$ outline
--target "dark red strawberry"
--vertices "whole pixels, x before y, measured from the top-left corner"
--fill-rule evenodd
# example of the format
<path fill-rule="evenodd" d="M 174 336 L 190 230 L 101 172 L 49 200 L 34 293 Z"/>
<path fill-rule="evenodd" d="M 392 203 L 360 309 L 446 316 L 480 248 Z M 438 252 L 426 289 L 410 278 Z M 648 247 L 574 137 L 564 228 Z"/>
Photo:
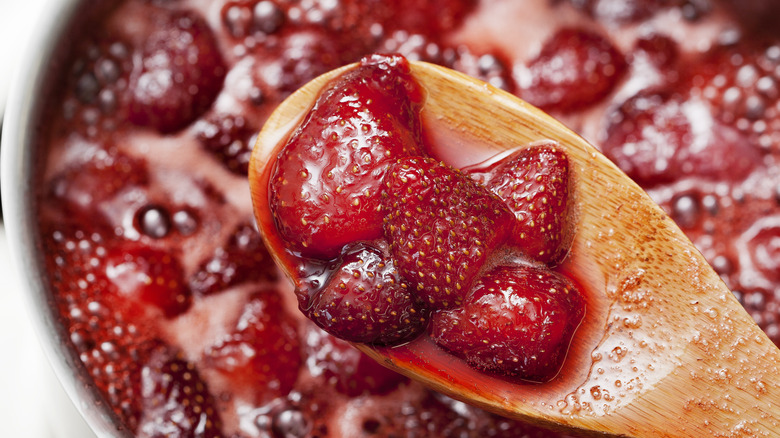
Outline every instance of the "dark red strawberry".
<path fill-rule="evenodd" d="M 469 169 L 469 174 L 502 199 L 517 218 L 517 224 L 512 238 L 516 245 L 531 258 L 553 265 L 561 261 L 568 251 L 568 244 L 573 231 L 569 220 L 570 214 L 569 194 L 570 190 L 568 158 L 562 149 L 554 143 L 545 143 L 524 148 L 495 162 Z"/>
<path fill-rule="evenodd" d="M 141 374 L 141 388 L 143 399 L 143 415 L 137 429 L 137 436 L 160 438 L 172 436 L 194 438 L 215 438 L 222 437 L 220 416 L 215 406 L 215 402 L 200 374 L 193 364 L 185 359 L 182 354 L 174 351 L 170 347 L 162 346 L 154 350 L 144 365 Z"/>
<path fill-rule="evenodd" d="M 130 84 L 131 100 L 129 117 L 132 122 L 144 126 L 151 126 L 164 133 L 169 133 L 181 129 L 208 110 L 222 87 L 226 71 L 213 34 L 205 20 L 192 12 L 177 12 L 169 14 L 161 13 L 154 30 L 148 38 L 143 49 L 140 72 L 134 74 Z"/>
<path fill-rule="evenodd" d="M 191 304 L 192 298 L 191 292 L 184 281 L 183 269 L 174 254 L 138 243 L 132 243 L 128 242 L 117 246 L 106 253 L 105 261 L 105 274 L 108 279 L 115 287 L 118 294 L 127 302 L 134 306 L 150 307 L 160 309 L 166 317 L 171 318 L 179 315 L 185 312 Z"/>
<path fill-rule="evenodd" d="M 493 194 L 459 171 L 428 158 L 410 157 L 398 160 L 390 169 L 385 179 L 386 185 L 383 195 L 383 208 L 387 213 L 385 220 L 385 236 L 391 244 L 391 251 L 399 271 L 415 295 L 434 308 L 448 308 L 459 305 L 490 256 L 507 242 L 516 219 L 504 203 Z"/>
<path fill-rule="evenodd" d="M 348 342 L 329 335 L 313 324 L 307 323 L 304 334 L 307 370 L 315 377 L 323 376 L 326 382 L 336 388 L 336 390 L 351 397 L 370 394 L 385 394 L 396 388 L 403 383 L 408 382 L 408 378 L 388 369 L 358 350 Z"/>
<path fill-rule="evenodd" d="M 669 89 L 681 79 L 681 70 L 678 43 L 666 35 L 653 33 L 647 35 L 643 35 L 638 38 L 632 50 L 629 54 L 633 80 L 647 89 L 658 89 L 662 90 Z"/>
<path fill-rule="evenodd" d="M 363 59 L 360 66 L 338 79 L 325 90 L 303 123 L 280 153 L 270 180 L 270 205 L 278 230 L 290 249 L 305 256 L 329 259 L 337 257 L 345 244 L 353 241 L 374 239 L 382 236 L 382 216 L 379 192 L 387 166 L 398 157 L 416 153 L 421 142 L 418 116 L 420 91 L 411 78 L 407 61 L 399 56 L 376 56 Z"/>
<path fill-rule="evenodd" d="M 440 37 L 442 33 L 450 31 L 458 26 L 469 13 L 478 6 L 478 1 L 474 0 L 397 0 L 391 1 L 378 2 L 379 4 L 389 8 L 390 12 L 384 26 L 389 29 L 402 29 L 408 32 L 425 34 L 436 37 Z"/>
<path fill-rule="evenodd" d="M 330 275 L 321 289 L 316 291 L 308 302 L 308 307 L 304 308 L 306 315 L 326 331 L 335 336 L 353 342 L 383 344 L 395 344 L 412 338 L 422 332 L 427 322 L 427 314 L 405 281 L 400 277 L 385 244 L 377 247 L 359 243 L 347 245 L 335 269 Z"/>
<path fill-rule="evenodd" d="M 189 280 L 190 286 L 194 294 L 207 295 L 223 291 L 228 288 L 247 282 L 260 281 L 274 281 L 277 276 L 276 268 L 256 228 L 248 224 L 241 224 L 234 231 L 224 246 L 218 248 L 211 257 L 203 262 Z"/>
<path fill-rule="evenodd" d="M 294 319 L 286 313 L 282 305 L 280 295 L 276 290 L 266 289 L 253 293 L 243 310 L 233 330 L 208 348 L 205 352 L 205 366 L 215 369 L 231 382 L 232 391 L 253 403 L 261 404 L 285 395 L 291 390 L 297 378 L 302 359 L 299 340 Z"/>
<path fill-rule="evenodd" d="M 626 63 L 622 54 L 607 40 L 601 35 L 588 30 L 573 28 L 563 28 L 545 42 L 538 56 L 530 61 L 522 76 L 520 96 L 529 102 L 545 110 L 569 111 L 589 106 L 598 102 L 610 93 L 626 70 Z"/>
<path fill-rule="evenodd" d="M 461 308 L 434 313 L 431 325 L 431 336 L 436 343 L 465 360 L 472 366 L 480 370 L 519 379 L 542 382 L 550 380 L 557 375 L 565 358 L 574 332 L 584 317 L 584 300 L 576 286 L 564 276 L 543 268 L 515 266 L 498 268 L 479 279 Z"/>
<path fill-rule="evenodd" d="M 247 176 L 249 160 L 258 130 L 244 117 L 240 115 L 216 114 L 199 121 L 194 126 L 197 137 L 204 149 L 211 153 L 224 164 L 227 169 L 238 175 Z"/>
<path fill-rule="evenodd" d="M 691 175 L 715 179 L 736 180 L 746 177 L 760 159 L 760 152 L 746 140 L 735 128 L 725 125 L 714 118 L 707 103 L 694 97 L 684 101 L 677 94 L 639 94 L 630 98 L 608 115 L 606 137 L 602 142 L 603 152 L 634 180 L 646 186 L 673 181 Z"/>

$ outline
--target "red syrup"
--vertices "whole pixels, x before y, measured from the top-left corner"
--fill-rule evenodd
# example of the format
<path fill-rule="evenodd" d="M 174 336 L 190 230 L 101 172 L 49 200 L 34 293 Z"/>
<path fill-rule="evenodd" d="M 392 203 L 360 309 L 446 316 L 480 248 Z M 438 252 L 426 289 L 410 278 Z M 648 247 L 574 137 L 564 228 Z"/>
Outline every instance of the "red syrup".
<path fill-rule="evenodd" d="M 39 140 L 42 168 L 37 181 L 41 240 L 51 288 L 52 311 L 58 315 L 64 341 L 116 419 L 117 428 L 148 437 L 174 430 L 185 436 L 567 436 L 494 415 L 453 400 L 388 371 L 302 318 L 290 286 L 278 273 L 253 227 L 252 208 L 244 171 L 254 132 L 282 99 L 314 76 L 374 52 L 393 52 L 459 69 L 538 103 L 592 141 L 639 181 L 682 227 L 775 344 L 780 342 L 780 277 L 780 222 L 777 119 L 780 48 L 776 31 L 759 18 L 776 6 L 751 0 L 749 12 L 730 1 L 691 2 L 641 1 L 617 10 L 599 6 L 603 1 L 351 1 L 296 3 L 281 1 L 127 1 L 88 20 L 90 25 L 73 32 L 73 45 L 57 74 Z M 556 65 L 546 47 L 579 40 L 558 35 L 564 29 L 590 36 L 579 39 L 609 54 L 584 77 L 551 68 Z M 535 84 L 577 91 L 579 79 L 597 84 L 570 101 L 537 102 L 529 87 Z M 457 153 L 430 151 L 454 166 L 464 167 L 488 158 L 466 149 Z M 404 346 L 447 354 L 424 337 Z M 573 345 L 568 356 L 590 361 L 585 345 Z M 555 387 L 571 378 L 565 368 L 555 380 L 535 388 Z M 196 42 L 182 59 L 178 39 Z M 149 291 L 173 291 L 164 299 L 146 299 Z M 589 63 L 576 46 L 569 58 Z M 495 377 L 472 380 L 478 386 L 489 386 Z M 275 357 L 269 364 L 253 362 L 250 357 Z M 193 427 L 196 419 L 208 425 L 200 435 Z M 183 393 L 199 395 L 198 404 L 179 395 Z M 462 362 L 464 376 L 477 374 Z M 619 390 L 603 387 L 598 397 Z M 655 127 L 670 127 L 661 136 Z M 251 385 L 260 374 L 263 385 Z"/>

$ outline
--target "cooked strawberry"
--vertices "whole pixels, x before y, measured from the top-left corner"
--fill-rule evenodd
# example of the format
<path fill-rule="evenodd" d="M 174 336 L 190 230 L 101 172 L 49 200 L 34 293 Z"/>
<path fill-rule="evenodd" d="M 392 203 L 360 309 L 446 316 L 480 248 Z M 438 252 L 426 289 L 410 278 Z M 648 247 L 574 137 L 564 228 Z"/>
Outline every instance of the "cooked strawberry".
<path fill-rule="evenodd" d="M 140 373 L 141 363 L 156 343 L 153 339 L 153 324 L 145 324 L 146 331 L 141 331 L 125 311 L 126 307 L 117 298 L 115 286 L 106 278 L 104 261 L 106 252 L 106 243 L 98 232 L 87 233 L 58 224 L 54 230 L 44 234 L 44 250 L 53 257 L 47 258 L 47 272 L 51 273 L 52 286 L 58 290 L 55 303 L 64 319 L 67 336 L 95 385 L 121 423 L 133 432 L 136 428 L 141 414 Z"/>
<path fill-rule="evenodd" d="M 459 305 L 490 256 L 501 248 L 509 238 L 515 222 L 514 215 L 500 199 L 459 171 L 429 158 L 410 157 L 397 160 L 389 169 L 383 194 L 383 210 L 387 212 L 385 220 L 385 236 L 391 244 L 391 251 L 398 269 L 414 294 L 434 308 L 448 308 Z"/>
<path fill-rule="evenodd" d="M 381 5 L 389 7 L 389 13 L 384 26 L 391 29 L 403 29 L 410 33 L 420 33 L 438 37 L 443 33 L 449 31 L 458 26 L 469 13 L 478 6 L 478 1 L 474 0 L 396 0 L 392 1 L 379 1 Z"/>
<path fill-rule="evenodd" d="M 336 80 L 324 91 L 303 123 L 280 153 L 270 180 L 270 205 L 279 233 L 292 250 L 305 256 L 326 259 L 336 258 L 346 243 L 382 237 L 382 214 L 380 210 L 381 181 L 389 164 L 396 158 L 414 153 L 420 143 L 420 129 L 418 116 L 420 92 L 411 78 L 407 61 L 401 56 L 375 56 L 364 58 L 360 66 Z"/>
<path fill-rule="evenodd" d="M 385 367 L 358 350 L 349 343 L 328 334 L 312 323 L 307 323 L 303 337 L 305 341 L 304 350 L 307 355 L 305 362 L 310 373 L 314 376 L 324 376 L 325 380 L 338 391 L 351 397 L 370 394 L 384 394 L 396 388 L 402 383 L 409 382 L 407 378 Z"/>
<path fill-rule="evenodd" d="M 375 247 L 359 243 L 346 246 L 335 270 L 330 274 L 322 288 L 314 293 L 304 310 L 308 317 L 329 333 L 347 341 L 364 343 L 393 344 L 407 340 L 422 332 L 427 321 L 426 313 L 404 280 L 400 277 L 386 246 Z"/>
<path fill-rule="evenodd" d="M 131 78 L 130 86 L 131 98 L 129 119 L 135 124 L 154 127 L 161 132 L 168 133 L 181 129 L 208 110 L 222 87 L 226 71 L 214 35 L 204 19 L 192 12 L 161 13 L 154 30 L 148 38 L 143 49 L 140 71 Z"/>
<path fill-rule="evenodd" d="M 758 149 L 752 145 L 733 127 L 724 124 L 714 118 L 707 103 L 698 98 L 692 98 L 684 102 L 678 94 L 663 93 L 655 94 L 641 93 L 628 99 L 609 114 L 605 138 L 602 142 L 603 152 L 634 180 L 646 186 L 669 182 L 692 175 L 714 179 L 739 180 L 749 174 L 760 159 Z"/>
<path fill-rule="evenodd" d="M 276 268 L 256 228 L 248 224 L 240 224 L 228 239 L 225 245 L 217 248 L 211 258 L 204 260 L 189 280 L 190 287 L 195 294 L 206 295 L 220 292 L 226 289 L 246 282 L 261 281 L 274 281 L 277 276 Z"/>
<path fill-rule="evenodd" d="M 661 34 L 654 33 L 640 36 L 636 41 L 634 46 L 628 55 L 631 66 L 633 80 L 642 88 L 646 89 L 661 90 L 668 89 L 676 84 L 681 78 L 681 59 L 678 44 L 673 38 Z"/>
<path fill-rule="evenodd" d="M 197 133 L 197 137 L 204 149 L 212 154 L 229 170 L 234 173 L 243 176 L 247 175 L 250 156 L 258 130 L 244 117 L 240 115 L 216 114 L 199 121 L 193 126 Z"/>
<path fill-rule="evenodd" d="M 780 108 L 778 104 L 780 96 L 780 87 L 777 73 L 780 69 L 780 46 L 773 44 L 743 43 L 731 46 L 716 46 L 707 53 L 703 60 L 690 64 L 690 71 L 690 91 L 691 95 L 702 98 L 711 105 L 711 111 L 719 121 L 741 130 L 756 147 L 766 148 L 772 144 L 772 134 L 780 124 Z"/>
<path fill-rule="evenodd" d="M 147 166 L 145 160 L 134 158 L 122 153 L 101 154 L 84 163 L 74 163 L 52 179 L 50 190 L 53 199 L 58 202 L 64 216 L 69 219 L 80 218 L 86 221 L 99 223 L 105 219 L 105 215 L 103 211 L 106 202 L 118 195 L 125 189 L 131 187 L 146 186 L 149 181 Z"/>
<path fill-rule="evenodd" d="M 105 258 L 105 274 L 109 281 L 115 286 L 117 293 L 122 296 L 123 300 L 130 303 L 134 306 L 151 306 L 162 311 L 166 317 L 171 318 L 179 315 L 185 312 L 191 304 L 192 299 L 190 290 L 183 280 L 183 270 L 177 258 L 169 252 L 143 245 L 129 242 L 124 244 L 118 245 L 108 252 Z"/>
<path fill-rule="evenodd" d="M 431 336 L 435 342 L 480 370 L 514 378 L 533 381 L 548 381 L 557 375 L 565 358 L 574 332 L 584 317 L 584 300 L 576 286 L 565 277 L 547 269 L 531 267 L 514 266 L 497 268 L 479 279 L 461 308 L 438 312 L 432 317 Z"/>
<path fill-rule="evenodd" d="M 524 148 L 488 165 L 470 168 L 467 173 L 501 198 L 515 215 L 517 222 L 512 239 L 521 250 L 533 259 L 552 265 L 558 264 L 568 250 L 568 244 L 573 230 L 570 221 L 569 184 L 569 161 L 563 150 L 554 143 L 545 143 Z"/>
<path fill-rule="evenodd" d="M 220 416 L 215 407 L 215 402 L 206 385 L 195 366 L 180 354 L 165 346 L 160 346 L 152 352 L 149 359 L 143 366 L 141 388 L 143 399 L 143 413 L 137 431 L 137 436 L 160 438 L 166 437 L 211 438 L 222 437 Z"/>
<path fill-rule="evenodd" d="M 597 33 L 577 28 L 563 28 L 545 42 L 538 56 L 530 61 L 524 74 L 525 79 L 520 81 L 521 89 L 520 96 L 529 102 L 545 110 L 568 111 L 582 108 L 596 103 L 610 93 L 626 69 L 626 63 L 622 54 L 607 40 Z"/>
<path fill-rule="evenodd" d="M 285 395 L 291 390 L 298 376 L 301 360 L 300 343 L 293 318 L 287 314 L 282 305 L 279 293 L 271 288 L 253 293 L 243 310 L 233 330 L 208 348 L 205 352 L 204 359 L 206 366 L 217 370 L 230 381 L 234 392 L 252 402 L 261 404 Z"/>
<path fill-rule="evenodd" d="M 337 36 L 321 28 L 310 27 L 296 28 L 268 40 L 270 46 L 255 48 L 257 67 L 252 70 L 251 75 L 256 89 L 250 97 L 252 102 L 256 104 L 263 101 L 278 102 L 319 75 L 348 63 L 359 60 L 363 52 L 352 54 L 346 53 Z"/>

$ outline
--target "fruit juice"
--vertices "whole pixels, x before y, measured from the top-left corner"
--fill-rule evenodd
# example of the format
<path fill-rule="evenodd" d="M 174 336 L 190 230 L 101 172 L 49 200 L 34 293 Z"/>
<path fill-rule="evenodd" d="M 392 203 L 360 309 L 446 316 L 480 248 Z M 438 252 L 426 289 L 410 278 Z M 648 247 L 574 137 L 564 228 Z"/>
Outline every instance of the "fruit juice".
<path fill-rule="evenodd" d="M 778 151 L 780 52 L 777 33 L 759 19 L 778 13 L 776 5 L 742 1 L 738 10 L 728 1 L 651 0 L 626 2 L 567 0 L 284 1 L 129 0 L 86 12 L 59 67 L 38 140 L 42 158 L 37 195 L 40 234 L 49 276 L 52 306 L 75 361 L 115 417 L 118 433 L 142 436 L 552 436 L 556 433 L 488 413 L 433 392 L 379 366 L 344 342 L 327 335 L 299 313 L 291 286 L 278 273 L 255 228 L 246 172 L 254 137 L 274 106 L 313 77 L 373 52 L 398 53 L 460 70 L 513 93 L 551 113 L 588 138 L 649 192 L 687 233 L 769 337 L 779 344 L 780 226 Z M 479 161 L 466 153 L 447 161 L 464 166 Z"/>

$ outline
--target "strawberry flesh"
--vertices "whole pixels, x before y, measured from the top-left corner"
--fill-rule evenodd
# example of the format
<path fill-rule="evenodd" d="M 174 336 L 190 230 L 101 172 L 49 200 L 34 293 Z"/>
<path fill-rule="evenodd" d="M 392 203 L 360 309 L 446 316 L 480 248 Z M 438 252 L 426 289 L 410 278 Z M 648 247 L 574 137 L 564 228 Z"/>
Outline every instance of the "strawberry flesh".
<path fill-rule="evenodd" d="M 352 241 L 376 239 L 382 237 L 382 216 L 379 192 L 387 166 L 396 158 L 417 152 L 420 141 L 420 128 L 418 114 L 421 92 L 411 79 L 407 61 L 399 56 L 386 57 L 378 55 L 364 59 L 360 66 L 335 81 L 321 96 L 303 123 L 279 155 L 270 183 L 270 207 L 279 232 L 291 250 L 304 256 L 325 259 L 336 259 L 344 245 Z"/>
<path fill-rule="evenodd" d="M 238 394 L 254 403 L 263 404 L 275 398 L 287 395 L 296 381 L 301 363 L 300 343 L 293 318 L 287 314 L 282 305 L 281 297 L 277 291 L 272 289 L 263 289 L 251 295 L 236 323 L 234 330 L 224 336 L 206 349 L 204 364 L 214 369 L 231 382 L 231 388 L 238 388 Z"/>
<path fill-rule="evenodd" d="M 433 159 L 412 157 L 399 159 L 388 171 L 383 199 L 383 209 L 388 212 L 385 222 L 385 233 L 400 273 L 407 280 L 412 291 L 433 308 L 446 308 L 458 306 L 492 253 L 506 242 L 516 220 L 505 204 L 493 194 L 460 172 Z"/>
<path fill-rule="evenodd" d="M 626 70 L 626 63 L 622 54 L 606 39 L 597 33 L 577 28 L 563 28 L 553 35 L 544 45 L 538 56 L 529 62 L 527 74 L 528 78 L 519 95 L 529 102 L 543 109 L 565 112 L 589 106 L 601 100 L 611 92 L 618 80 Z"/>
<path fill-rule="evenodd" d="M 522 149 L 496 162 L 468 169 L 469 174 L 501 198 L 515 215 L 517 222 L 512 238 L 516 245 L 526 254 L 536 260 L 552 265 L 557 264 L 567 253 L 572 228 L 567 220 L 569 216 L 569 163 L 567 157 L 561 148 L 552 143 L 546 143 Z"/>
<path fill-rule="evenodd" d="M 197 14 L 190 12 L 178 12 L 169 14 L 162 13 L 156 28 L 149 36 L 143 49 L 141 70 L 130 81 L 130 120 L 137 125 L 154 127 L 164 134 L 180 130 L 208 110 L 222 88 L 226 68 L 218 50 L 216 39 L 205 20 Z"/>
<path fill-rule="evenodd" d="M 117 293 L 122 295 L 124 300 L 140 307 L 148 305 L 161 310 L 165 317 L 170 318 L 177 316 L 183 313 L 190 307 L 192 299 L 191 291 L 183 280 L 183 269 L 177 259 L 165 251 L 139 244 L 129 243 L 114 248 L 107 253 L 105 271 L 107 277 L 112 284 L 116 286 Z"/>
<path fill-rule="evenodd" d="M 223 436 L 221 432 L 221 420 L 214 399 L 196 367 L 184 358 L 182 354 L 166 346 L 160 346 L 153 351 L 141 372 L 142 379 L 141 383 L 144 412 L 138 427 L 137 434 L 144 437 L 170 437 L 215 438 Z"/>
<path fill-rule="evenodd" d="M 438 312 L 433 316 L 431 324 L 431 336 L 436 343 L 482 371 L 539 382 L 548 381 L 557 375 L 562 365 L 574 332 L 584 317 L 584 301 L 576 286 L 567 278 L 549 269 L 519 266 L 507 267 L 502 266 L 488 273 L 477 281 L 473 290 L 460 308 Z"/>
<path fill-rule="evenodd" d="M 408 378 L 393 371 L 380 364 L 345 341 L 329 334 L 319 328 L 312 323 L 307 323 L 302 337 L 305 341 L 304 348 L 307 367 L 312 375 L 316 376 L 323 375 L 329 383 L 333 385 L 338 392 L 353 397 L 370 394 L 385 394 L 395 389 L 400 385 L 408 382 Z"/>
<path fill-rule="evenodd" d="M 195 295 L 210 295 L 223 292 L 232 287 L 249 282 L 275 281 L 277 277 L 276 269 L 258 231 L 246 222 L 237 226 L 224 245 L 216 249 L 210 258 L 204 260 L 189 280 L 189 285 Z"/>
<path fill-rule="evenodd" d="M 427 318 L 423 308 L 417 301 L 404 280 L 400 277 L 386 246 L 374 247 L 364 244 L 354 244 L 346 248 L 335 271 L 330 275 L 322 289 L 316 292 L 305 311 L 306 315 L 326 331 L 340 338 L 353 342 L 380 344 L 394 344 L 417 336 L 422 332 L 427 322 Z"/>

